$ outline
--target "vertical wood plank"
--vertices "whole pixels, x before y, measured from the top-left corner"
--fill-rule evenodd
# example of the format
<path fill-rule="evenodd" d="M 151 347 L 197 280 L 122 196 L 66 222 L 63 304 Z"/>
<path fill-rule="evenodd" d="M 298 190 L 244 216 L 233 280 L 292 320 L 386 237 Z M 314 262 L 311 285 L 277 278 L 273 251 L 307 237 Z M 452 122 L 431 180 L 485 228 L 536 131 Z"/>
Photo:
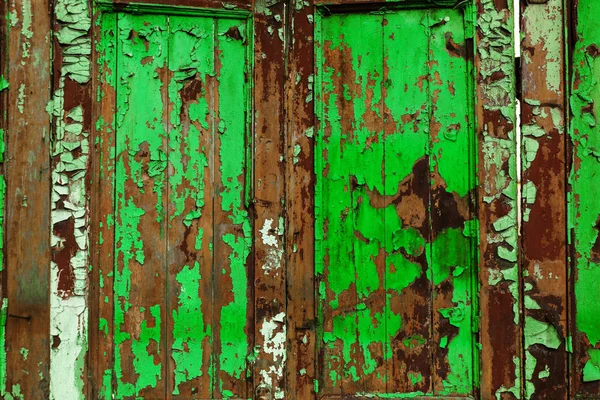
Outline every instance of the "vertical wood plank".
<path fill-rule="evenodd" d="M 472 330 L 474 301 L 473 282 L 476 277 L 476 241 L 471 231 L 474 222 L 475 184 L 474 137 L 472 115 L 472 72 L 468 66 L 471 54 L 466 48 L 463 9 L 449 10 L 431 10 L 429 22 L 431 33 L 429 37 L 429 93 L 431 104 L 430 136 L 431 144 L 431 251 L 429 258 L 433 288 L 432 298 L 433 314 L 433 344 L 434 391 L 435 395 L 472 395 L 474 373 L 473 368 L 474 334 Z"/>
<path fill-rule="evenodd" d="M 387 242 L 386 281 L 388 324 L 387 335 L 390 339 L 391 356 L 387 389 L 389 393 L 431 392 L 433 388 L 431 302 L 432 285 L 429 279 L 427 254 L 431 233 L 430 208 L 429 125 L 431 108 L 429 99 L 428 10 L 412 10 L 385 16 L 384 31 L 384 88 L 385 106 L 384 117 L 385 147 L 385 194 Z"/>
<path fill-rule="evenodd" d="M 335 171 L 339 165 L 335 160 L 340 154 L 342 121 L 348 122 L 348 118 L 341 120 L 345 102 L 340 98 L 339 92 L 342 85 L 340 77 L 347 59 L 338 48 L 341 37 L 339 31 L 342 21 L 338 16 L 319 16 L 317 22 L 319 31 L 318 36 L 319 46 L 318 53 L 317 104 L 318 127 L 316 139 L 315 162 L 316 187 L 315 192 L 315 267 L 317 287 L 318 317 L 317 321 L 318 377 L 319 395 L 341 395 L 341 386 L 338 382 L 343 374 L 343 364 L 349 356 L 349 350 L 342 354 L 342 347 L 336 340 L 333 331 L 333 323 L 339 302 L 347 303 L 348 291 L 341 293 L 341 288 L 348 289 L 355 275 L 353 264 L 341 262 L 342 257 L 351 254 L 351 242 L 342 240 L 339 246 L 329 246 L 328 240 L 347 235 L 349 229 L 346 222 L 347 211 L 342 218 L 342 210 L 351 209 L 348 177 L 336 173 L 337 180 L 330 179 L 328 171 L 332 168 L 330 159 L 333 159 L 333 167 Z M 340 269 L 344 268 L 344 276 L 333 280 L 335 265 Z M 327 150 L 330 145 L 334 152 Z M 343 327 L 337 331 L 344 333 Z M 325 18 L 333 18 L 332 22 Z"/>
<path fill-rule="evenodd" d="M 478 159 L 480 258 L 480 308 L 481 378 L 480 397 L 485 398 L 521 398 L 521 377 L 522 373 L 520 315 L 521 290 L 518 253 L 519 245 L 517 221 L 517 192 L 515 114 L 515 81 L 512 1 L 476 0 L 475 68 L 477 91 L 476 113 L 478 148 Z"/>
<path fill-rule="evenodd" d="M 214 184 L 212 177 L 215 166 L 213 157 L 214 91 L 215 20 L 207 17 L 184 17 L 170 16 L 169 21 L 169 54 L 168 58 L 169 76 L 169 117 L 170 124 L 168 158 L 168 243 L 167 342 L 168 350 L 167 371 L 167 395 L 182 398 L 213 398 L 212 366 L 213 292 L 213 196 Z"/>
<path fill-rule="evenodd" d="M 522 208 L 523 212 L 522 235 L 524 290 L 524 332 L 525 398 L 571 399 L 568 393 L 568 359 L 567 290 L 570 281 L 567 266 L 568 241 L 566 234 L 567 212 L 565 195 L 566 191 L 565 72 L 564 8 L 562 0 L 550 0 L 545 4 L 530 4 L 523 8 L 521 22 L 523 37 L 521 45 L 521 76 L 522 96 L 521 100 L 522 164 Z"/>
<path fill-rule="evenodd" d="M 51 16 L 48 12 L 49 2 L 43 1 L 16 0 L 7 6 L 10 26 L 6 50 L 9 63 L 7 80 L 9 85 L 4 111 L 8 113 L 5 172 L 6 184 L 6 244 L 6 258 L 2 297 L 5 306 L 8 302 L 5 337 L 7 373 L 2 397 L 47 398 L 49 394 L 49 368 L 50 346 L 49 338 L 50 250 L 49 242 L 50 224 L 50 165 L 49 161 L 50 129 L 49 118 L 44 112 L 50 97 L 51 48 L 50 44 Z"/>
<path fill-rule="evenodd" d="M 3 53 L 0 57 L 0 109 L 5 111 L 0 116 L 0 395 L 4 395 L 6 391 L 7 368 L 6 349 L 6 327 L 8 306 L 7 293 L 7 285 L 5 249 L 5 237 L 6 189 L 6 170 L 5 166 L 6 136 L 8 124 L 8 89 L 9 87 L 8 76 L 10 61 L 8 55 L 9 44 L 10 42 L 8 32 L 10 26 L 8 18 L 0 18 L 0 49 L 3 49 Z M 4 16 L 8 15 L 8 3 L 4 2 L 0 8 L 0 14 Z"/>
<path fill-rule="evenodd" d="M 285 125 L 284 105 L 285 51 L 288 34 L 286 28 L 288 13 L 286 7 L 290 2 L 278 0 L 256 0 L 254 4 L 254 130 L 254 181 L 255 199 L 254 234 L 255 240 L 254 253 L 254 281 L 255 295 L 254 344 L 258 355 L 253 374 L 256 399 L 283 398 L 285 394 L 285 375 L 287 336 L 286 266 L 284 257 L 285 203 L 285 163 L 291 161 L 285 159 L 285 136 L 288 129 Z"/>
<path fill-rule="evenodd" d="M 167 60 L 168 54 L 167 17 L 162 15 L 132 15 L 123 13 L 118 15 L 117 62 L 118 77 L 117 104 L 115 189 L 116 195 L 114 305 L 115 342 L 114 363 L 117 397 L 138 396 L 163 398 L 165 394 L 166 342 L 165 338 L 166 310 L 164 303 L 166 292 L 166 222 L 167 200 L 166 196 L 167 136 Z"/>
<path fill-rule="evenodd" d="M 94 104 L 94 142 L 95 155 L 92 159 L 93 177 L 91 203 L 92 217 L 91 224 L 91 240 L 95 250 L 90 254 L 93 268 L 89 303 L 94 305 L 90 311 L 90 359 L 89 363 L 92 374 L 91 397 L 106 400 L 112 399 L 114 379 L 113 365 L 114 345 L 114 295 L 115 205 L 115 173 L 117 77 L 117 13 L 101 13 L 95 18 L 98 28 L 94 30 L 94 48 L 93 78 L 98 80 L 95 85 L 98 95 Z"/>
<path fill-rule="evenodd" d="M 600 187 L 596 184 L 598 171 L 598 149 L 600 145 L 597 122 L 596 109 L 600 101 L 598 81 L 600 35 L 600 3 L 586 0 L 572 1 L 573 30 L 570 45 L 572 66 L 569 98 L 572 116 L 569 126 L 570 169 L 569 176 L 570 189 L 568 199 L 568 227 L 571 244 L 573 290 L 570 300 L 572 304 L 571 310 L 573 351 L 571 397 L 592 398 L 600 394 L 600 319 L 598 319 L 597 292 L 598 288 L 597 283 L 600 278 L 600 237 L 599 232 L 600 204 L 598 200 L 600 193 Z"/>
<path fill-rule="evenodd" d="M 214 177 L 216 197 L 214 207 L 214 294 L 215 334 L 214 338 L 215 378 L 215 397 L 251 397 L 251 359 L 253 327 L 252 298 L 251 286 L 252 278 L 252 224 L 246 202 L 250 188 L 248 184 L 251 168 L 247 150 L 251 147 L 248 120 L 248 57 L 246 53 L 249 34 L 244 20 L 218 19 L 216 25 L 216 72 L 217 86 L 215 93 L 214 108 L 216 112 L 213 131 L 214 143 L 214 157 L 218 164 L 214 169 Z"/>
<path fill-rule="evenodd" d="M 316 390 L 314 382 L 316 378 L 315 357 L 316 333 L 315 319 L 314 220 L 314 135 L 315 131 L 314 98 L 314 72 L 315 68 L 314 45 L 314 24 L 313 15 L 315 11 L 312 1 L 298 1 L 289 10 L 290 15 L 288 26 L 290 33 L 287 50 L 286 99 L 286 108 L 291 111 L 286 114 L 287 135 L 286 156 L 286 206 L 285 251 L 287 266 L 287 316 L 288 326 L 286 384 L 288 397 L 292 400 L 312 399 L 316 397 Z"/>
<path fill-rule="evenodd" d="M 347 240 L 352 242 L 353 253 L 347 260 L 355 265 L 355 278 L 356 302 L 354 306 L 356 323 L 356 371 L 350 375 L 352 381 L 359 379 L 357 383 L 342 383 L 344 387 L 356 385 L 362 393 L 386 393 L 387 361 L 389 357 L 388 320 L 389 315 L 386 308 L 385 278 L 387 257 L 385 248 L 387 233 L 385 208 L 378 202 L 380 193 L 385 192 L 385 142 L 383 136 L 383 57 L 383 17 L 362 14 L 357 16 L 356 25 L 348 23 L 348 30 L 344 32 L 344 40 L 352 51 L 352 69 L 346 71 L 344 91 L 349 92 L 353 100 L 346 102 L 351 130 L 344 130 L 349 134 L 346 151 L 352 155 L 348 167 L 350 182 L 352 231 Z M 370 38 L 368 45 L 363 39 L 365 35 Z M 343 311 L 345 304 L 339 304 Z"/>
<path fill-rule="evenodd" d="M 90 135 L 92 122 L 91 43 L 91 12 L 87 0 L 79 0 L 72 2 L 59 1 L 54 4 L 54 21 L 53 52 L 54 70 L 53 83 L 54 91 L 51 103 L 47 109 L 53 119 L 51 209 L 51 232 L 50 245 L 52 249 L 51 273 L 50 314 L 51 321 L 50 330 L 51 349 L 50 368 L 50 398 L 84 399 L 87 391 L 87 370 L 89 295 L 89 242 L 90 214 L 89 193 L 91 177 L 90 170 Z"/>
<path fill-rule="evenodd" d="M 322 92 L 321 126 L 318 137 L 317 200 L 319 213 L 316 217 L 318 230 L 317 273 L 322 275 L 323 281 L 319 299 L 322 316 L 322 336 L 319 343 L 322 360 L 323 389 L 325 394 L 351 395 L 364 391 L 365 385 L 377 367 L 385 366 L 381 357 L 372 357 L 371 346 L 384 343 L 380 336 L 385 335 L 385 315 L 383 311 L 384 298 L 369 297 L 376 291 L 384 287 L 383 277 L 385 254 L 380 251 L 384 248 L 385 224 L 383 206 L 372 204 L 370 197 L 383 192 L 384 178 L 383 169 L 384 159 L 381 118 L 381 81 L 383 76 L 382 31 L 382 17 L 360 14 L 324 16 L 321 43 L 323 55 L 320 83 Z M 373 48 L 361 40 L 363 34 L 373 39 Z M 379 321 L 374 321 L 371 305 L 379 312 Z"/>

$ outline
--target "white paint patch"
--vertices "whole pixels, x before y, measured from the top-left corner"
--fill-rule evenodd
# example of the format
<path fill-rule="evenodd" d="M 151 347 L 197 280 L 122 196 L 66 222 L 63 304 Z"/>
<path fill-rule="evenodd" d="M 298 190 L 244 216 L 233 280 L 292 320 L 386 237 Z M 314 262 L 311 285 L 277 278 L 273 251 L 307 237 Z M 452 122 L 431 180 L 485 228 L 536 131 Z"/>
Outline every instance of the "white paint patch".
<path fill-rule="evenodd" d="M 259 372 L 262 379 L 262 383 L 273 388 L 273 394 L 275 399 L 284 399 L 284 389 L 279 385 L 274 386 L 274 381 L 279 382 L 283 382 L 283 378 L 286 359 L 286 335 L 285 313 L 281 312 L 269 320 L 265 319 L 259 332 L 263 337 L 263 353 L 272 355 L 272 363 L 267 370 L 262 370 Z"/>
<path fill-rule="evenodd" d="M 263 244 L 274 247 L 278 247 L 277 238 L 276 236 L 270 233 L 270 232 L 272 228 L 273 220 L 271 219 L 266 219 L 263 225 L 263 226 L 259 232 L 261 233 Z M 275 228 L 276 233 L 277 232 L 277 228 Z"/>
<path fill-rule="evenodd" d="M 273 228 L 274 219 L 266 219 L 262 227 L 259 232 L 260 232 L 263 244 L 269 247 L 266 257 L 265 263 L 262 267 L 263 270 L 269 272 L 279 270 L 281 267 L 281 263 L 283 256 L 283 244 L 280 245 L 280 238 L 283 234 L 283 221 L 280 217 L 279 227 Z"/>
<path fill-rule="evenodd" d="M 51 369 L 50 374 L 50 399 L 84 399 L 82 380 L 88 345 L 87 341 L 88 321 L 88 315 L 85 296 L 72 296 L 66 299 L 61 298 L 58 294 L 58 279 L 54 278 L 51 282 L 51 297 L 50 302 L 52 318 L 50 328 L 51 341 L 50 360 Z M 51 265 L 53 278 L 58 276 L 58 266 L 52 261 Z"/>

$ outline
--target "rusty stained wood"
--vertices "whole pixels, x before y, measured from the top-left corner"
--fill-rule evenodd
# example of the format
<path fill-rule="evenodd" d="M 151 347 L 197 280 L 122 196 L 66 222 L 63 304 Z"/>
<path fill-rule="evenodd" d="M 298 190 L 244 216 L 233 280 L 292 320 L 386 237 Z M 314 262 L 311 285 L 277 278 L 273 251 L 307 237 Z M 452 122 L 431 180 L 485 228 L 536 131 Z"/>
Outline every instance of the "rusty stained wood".
<path fill-rule="evenodd" d="M 317 395 L 314 383 L 316 379 L 315 349 L 316 341 L 315 306 L 314 249 L 314 140 L 315 126 L 314 103 L 314 6 L 312 1 L 297 1 L 295 6 L 289 7 L 287 55 L 286 86 L 286 124 L 287 128 L 285 153 L 286 179 L 285 183 L 286 205 L 286 232 L 285 253 L 287 281 L 287 331 L 286 398 L 293 400 L 313 399 Z"/>
<path fill-rule="evenodd" d="M 1 183 L 4 237 L 6 244 L 2 266 L 2 285 L 0 290 L 2 334 L 0 394 L 4 398 L 23 396 L 28 399 L 47 397 L 49 388 L 50 348 L 50 246 L 48 242 L 50 230 L 50 120 L 43 110 L 50 99 L 51 75 L 50 31 L 52 22 L 47 1 L 21 0 L 3 4 L 2 22 L 2 82 L 8 84 L 7 91 L 2 93 L 3 128 L 7 136 Z"/>
<path fill-rule="evenodd" d="M 254 168 L 254 232 L 253 277 L 255 317 L 254 322 L 254 348 L 256 360 L 253 371 L 255 398 L 262 400 L 284 398 L 287 356 L 287 315 L 285 251 L 286 242 L 285 187 L 285 151 L 285 139 L 288 129 L 285 123 L 284 105 L 285 101 L 284 93 L 286 46 L 287 34 L 284 29 L 288 16 L 285 1 L 256 0 L 254 4 L 254 103 L 253 107 L 254 139 L 252 151 Z"/>
<path fill-rule="evenodd" d="M 478 146 L 478 196 L 480 271 L 479 303 L 480 307 L 481 383 L 478 394 L 483 398 L 521 398 L 522 351 L 520 310 L 521 298 L 521 279 L 519 261 L 519 242 L 517 222 L 517 189 L 515 83 L 514 49 L 513 44 L 513 18 L 512 1 L 477 0 L 476 4 L 475 29 L 476 124 Z"/>
<path fill-rule="evenodd" d="M 544 5 L 523 5 L 520 20 L 523 37 L 521 44 L 521 100 L 522 220 L 523 305 L 524 353 L 524 370 L 523 381 L 525 398 L 570 399 L 568 389 L 570 376 L 569 369 L 570 334 L 567 320 L 569 276 L 567 255 L 568 243 L 566 232 L 567 215 L 566 198 L 566 143 L 567 139 L 566 124 L 565 83 L 566 69 L 564 21 L 566 12 L 563 0 L 550 0 Z"/>

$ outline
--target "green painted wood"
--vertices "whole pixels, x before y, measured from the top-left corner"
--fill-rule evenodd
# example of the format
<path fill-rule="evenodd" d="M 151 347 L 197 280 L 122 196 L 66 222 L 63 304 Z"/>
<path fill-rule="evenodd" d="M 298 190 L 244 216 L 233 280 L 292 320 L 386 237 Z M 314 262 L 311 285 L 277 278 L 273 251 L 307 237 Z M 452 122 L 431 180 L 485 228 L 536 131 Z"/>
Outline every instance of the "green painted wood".
<path fill-rule="evenodd" d="M 169 280 L 168 293 L 170 323 L 167 327 L 167 341 L 170 349 L 169 370 L 175 380 L 167 392 L 186 398 L 197 396 L 209 399 L 213 394 L 213 325 L 212 282 L 214 258 L 212 254 L 214 214 L 213 201 L 214 192 L 211 173 L 214 163 L 213 155 L 214 141 L 213 104 L 215 80 L 214 46 L 216 21 L 211 18 L 200 18 L 177 16 L 169 16 L 169 122 L 170 126 L 168 156 L 169 163 L 168 218 Z"/>
<path fill-rule="evenodd" d="M 600 321 L 598 314 L 597 294 L 600 277 L 600 227 L 598 223 L 600 218 L 600 186 L 596 184 L 598 179 L 600 139 L 596 110 L 600 101 L 598 78 L 600 71 L 599 47 L 600 43 L 599 28 L 600 4 L 589 0 L 581 0 L 574 2 L 577 6 L 575 15 L 577 24 L 574 38 L 570 101 L 572 116 L 569 131 L 573 151 L 570 177 L 571 191 L 569 197 L 569 227 L 573 246 L 574 270 L 574 321 L 573 344 L 575 373 L 573 377 L 572 396 L 581 396 L 581 398 L 594 398 L 600 391 Z M 548 339 L 559 340 L 554 335 Z"/>
<path fill-rule="evenodd" d="M 472 80 L 461 10 L 405 10 L 383 15 L 363 14 L 332 15 L 319 19 L 317 63 L 319 95 L 317 109 L 320 122 L 316 143 L 316 272 L 320 282 L 319 290 L 320 356 L 322 363 L 320 392 L 335 395 L 370 393 L 448 395 L 465 395 L 473 393 L 474 326 L 472 317 L 474 277 L 476 273 L 476 241 L 472 232 L 476 225 L 472 205 L 475 182 L 475 166 L 471 94 Z"/>
<path fill-rule="evenodd" d="M 249 256 L 252 246 L 252 225 L 247 208 L 249 189 L 249 84 L 247 80 L 249 53 L 248 27 L 245 19 L 118 13 L 115 34 L 105 37 L 104 47 L 116 46 L 116 73 L 115 226 L 114 301 L 106 306 L 114 309 L 114 364 L 108 376 L 112 375 L 112 384 L 105 381 L 104 396 L 160 398 L 214 398 L 247 397 L 252 389 L 247 379 L 252 355 L 252 310 Z"/>
<path fill-rule="evenodd" d="M 114 310 L 115 328 L 115 354 L 114 371 L 116 379 L 116 397 L 145 396 L 163 397 L 165 393 L 166 309 L 164 305 L 166 290 L 166 227 L 167 142 L 168 138 L 167 90 L 163 83 L 166 79 L 169 37 L 167 17 L 162 15 L 140 15 L 120 14 L 118 18 L 117 55 L 117 72 L 118 76 L 116 122 L 116 194 Z"/>

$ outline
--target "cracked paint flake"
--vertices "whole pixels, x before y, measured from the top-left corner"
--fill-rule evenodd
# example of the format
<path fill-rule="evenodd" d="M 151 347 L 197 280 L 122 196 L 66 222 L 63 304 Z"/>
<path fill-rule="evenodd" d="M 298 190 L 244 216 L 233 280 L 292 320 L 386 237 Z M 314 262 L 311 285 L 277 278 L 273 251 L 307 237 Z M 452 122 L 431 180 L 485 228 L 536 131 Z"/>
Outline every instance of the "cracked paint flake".
<path fill-rule="evenodd" d="M 84 366 L 87 358 L 88 342 L 88 310 L 87 306 L 89 259 L 89 204 L 86 181 L 89 165 L 89 132 L 84 126 L 84 118 L 90 110 L 84 110 L 81 105 L 72 105 L 67 108 L 65 104 L 65 96 L 71 97 L 65 90 L 67 80 L 72 80 L 83 86 L 90 83 L 91 75 L 90 61 L 91 51 L 91 20 L 88 2 L 83 0 L 59 0 L 55 6 L 55 15 L 58 25 L 55 36 L 59 44 L 57 50 L 63 54 L 62 63 L 55 91 L 46 109 L 54 121 L 54 131 L 52 145 L 52 175 L 51 246 L 53 250 L 53 260 L 51 264 L 50 331 L 52 338 L 50 352 L 50 399 L 84 399 Z M 78 66 L 76 73 L 72 67 L 75 58 Z"/>
<path fill-rule="evenodd" d="M 287 341 L 285 313 L 281 312 L 269 319 L 264 320 L 259 331 L 263 338 L 263 352 L 272 356 L 274 365 L 270 365 L 268 371 L 260 370 L 259 374 L 262 378 L 262 384 L 271 387 L 276 386 L 273 394 L 275 399 L 284 399 L 284 389 L 274 385 L 273 377 L 281 381 L 284 377 L 287 355 L 287 350 L 286 345 Z"/>

